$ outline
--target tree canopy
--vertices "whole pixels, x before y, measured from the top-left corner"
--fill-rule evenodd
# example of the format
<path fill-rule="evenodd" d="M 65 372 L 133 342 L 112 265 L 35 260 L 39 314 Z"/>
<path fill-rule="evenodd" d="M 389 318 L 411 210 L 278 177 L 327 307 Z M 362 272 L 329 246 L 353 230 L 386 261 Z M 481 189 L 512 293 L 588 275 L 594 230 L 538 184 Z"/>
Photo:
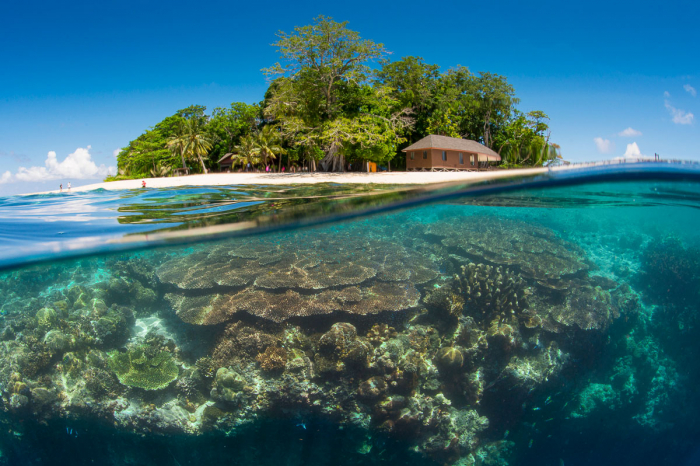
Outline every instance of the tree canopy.
<path fill-rule="evenodd" d="M 522 112 L 518 108 L 520 101 L 506 77 L 486 71 L 473 74 L 466 66 L 458 66 L 442 72 L 438 65 L 427 63 L 419 56 L 409 56 L 391 61 L 384 45 L 362 37 L 345 22 L 337 22 L 326 16 L 317 16 L 311 25 L 295 28 L 290 32 L 279 31 L 275 46 L 280 61 L 263 70 L 269 81 L 269 86 L 260 103 L 233 102 L 229 107 L 216 107 L 208 115 L 204 106 L 194 105 L 180 110 L 147 130 L 121 150 L 117 158 L 120 176 L 139 177 L 154 173 L 169 173 L 173 167 L 186 166 L 195 173 L 216 169 L 218 160 L 228 153 L 236 160 L 257 165 L 275 161 L 279 169 L 282 164 L 307 163 L 312 170 L 344 170 L 349 162 L 357 166 L 369 161 L 384 165 L 394 160 L 394 167 L 404 164 L 401 149 L 431 133 L 476 140 L 501 154 L 504 165 L 541 165 L 561 157 L 559 146 L 550 141 L 549 117 L 541 110 Z"/>

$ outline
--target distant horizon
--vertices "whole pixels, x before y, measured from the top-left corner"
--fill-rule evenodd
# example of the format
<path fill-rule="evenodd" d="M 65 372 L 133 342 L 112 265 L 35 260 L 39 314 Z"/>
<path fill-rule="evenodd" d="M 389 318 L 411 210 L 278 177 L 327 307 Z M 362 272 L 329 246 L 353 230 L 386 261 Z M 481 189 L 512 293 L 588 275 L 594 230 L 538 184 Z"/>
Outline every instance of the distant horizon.
<path fill-rule="evenodd" d="M 504 75 L 515 88 L 522 111 L 541 110 L 551 117 L 552 139 L 561 145 L 563 158 L 574 163 L 616 158 L 660 155 L 665 159 L 700 160 L 700 134 L 694 117 L 699 111 L 697 91 L 700 87 L 694 19 L 700 11 L 696 5 L 677 2 L 659 9 L 644 5 L 586 4 L 585 11 L 551 1 L 529 6 L 505 1 L 494 18 L 493 5 L 446 2 L 440 11 L 425 10 L 417 1 L 403 4 L 401 9 L 373 3 L 328 6 L 319 2 L 293 6 L 281 3 L 239 6 L 216 2 L 192 12 L 185 3 L 174 2 L 168 9 L 126 1 L 116 11 L 111 6 L 76 2 L 69 7 L 48 4 L 37 14 L 31 5 L 13 4 L 7 8 L 11 21 L 2 37 L 7 72 L 0 77 L 0 195 L 52 190 L 69 181 L 75 187 L 101 181 L 116 163 L 115 153 L 147 129 L 178 110 L 194 104 L 207 106 L 207 112 L 235 101 L 259 103 L 268 84 L 260 70 L 279 61 L 272 43 L 278 30 L 288 31 L 311 22 L 319 13 L 330 16 L 369 39 L 384 43 L 394 60 L 416 54 L 446 70 L 461 63 L 473 72 L 486 71 Z M 409 27 L 420 12 L 421 24 L 439 24 L 422 35 L 419 28 Z M 464 27 L 485 28 L 487 22 L 495 30 L 489 34 L 465 32 Z M 551 25 L 538 35 L 533 24 Z M 490 20 L 467 22 L 467 17 Z"/>

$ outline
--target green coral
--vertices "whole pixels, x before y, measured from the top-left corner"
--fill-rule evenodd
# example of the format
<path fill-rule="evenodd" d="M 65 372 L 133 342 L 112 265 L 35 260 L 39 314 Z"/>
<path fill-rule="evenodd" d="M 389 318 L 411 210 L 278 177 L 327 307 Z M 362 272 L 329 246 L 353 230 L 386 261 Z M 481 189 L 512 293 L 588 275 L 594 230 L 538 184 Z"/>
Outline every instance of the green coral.
<path fill-rule="evenodd" d="M 179 375 L 179 370 L 170 353 L 163 351 L 154 352 L 148 346 L 138 346 L 124 353 L 116 352 L 110 353 L 109 366 L 115 373 L 122 384 L 147 390 L 158 390 L 166 387 Z"/>

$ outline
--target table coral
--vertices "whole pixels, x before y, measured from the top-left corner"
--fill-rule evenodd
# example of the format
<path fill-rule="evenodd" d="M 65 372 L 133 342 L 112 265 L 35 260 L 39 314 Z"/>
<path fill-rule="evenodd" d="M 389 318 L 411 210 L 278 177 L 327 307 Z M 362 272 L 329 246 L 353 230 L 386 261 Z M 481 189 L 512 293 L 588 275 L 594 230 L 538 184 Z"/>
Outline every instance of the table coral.
<path fill-rule="evenodd" d="M 166 387 L 177 378 L 179 370 L 171 355 L 164 351 L 152 352 L 149 347 L 137 346 L 125 352 L 111 352 L 109 362 L 109 366 L 115 373 L 122 384 L 147 390 L 158 390 Z"/>

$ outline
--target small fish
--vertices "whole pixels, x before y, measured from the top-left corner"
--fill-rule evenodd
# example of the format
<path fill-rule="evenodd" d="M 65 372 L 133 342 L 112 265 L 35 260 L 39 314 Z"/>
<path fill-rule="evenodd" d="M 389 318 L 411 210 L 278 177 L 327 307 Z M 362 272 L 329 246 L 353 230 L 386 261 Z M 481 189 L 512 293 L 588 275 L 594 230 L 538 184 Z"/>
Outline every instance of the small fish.
<path fill-rule="evenodd" d="M 542 408 L 538 407 L 535 407 L 531 410 L 536 411 L 538 411 Z"/>
<path fill-rule="evenodd" d="M 298 427 L 302 427 L 305 431 L 307 428 L 305 424 L 305 423 L 301 423 L 296 425 Z"/>
<path fill-rule="evenodd" d="M 507 438 L 509 434 L 509 430 L 506 430 L 504 434 L 504 437 L 502 438 L 506 439 L 507 439 Z"/>
<path fill-rule="evenodd" d="M 530 439 L 528 446 L 528 448 L 531 448 L 533 444 L 534 440 L 535 439 Z"/>
<path fill-rule="evenodd" d="M 545 405 L 547 405 L 552 402 L 552 397 L 550 396 L 549 395 L 545 401 Z"/>

